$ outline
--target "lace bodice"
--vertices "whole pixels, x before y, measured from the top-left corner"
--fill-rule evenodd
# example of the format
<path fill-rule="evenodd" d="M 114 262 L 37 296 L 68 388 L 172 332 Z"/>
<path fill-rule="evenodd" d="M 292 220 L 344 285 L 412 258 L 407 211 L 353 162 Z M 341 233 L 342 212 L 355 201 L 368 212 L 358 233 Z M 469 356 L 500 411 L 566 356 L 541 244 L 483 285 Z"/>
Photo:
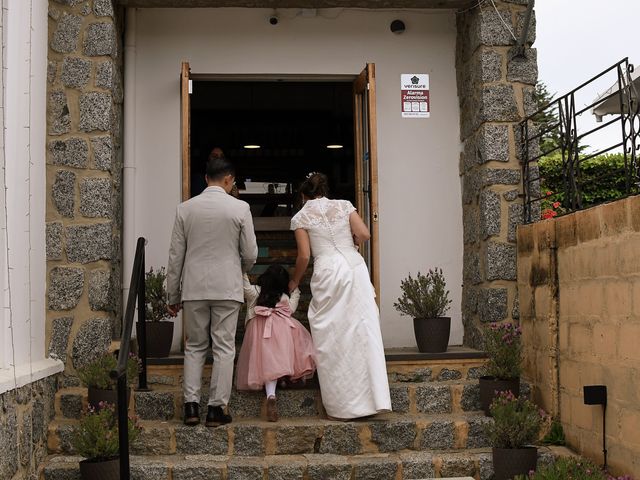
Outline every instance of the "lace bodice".
<path fill-rule="evenodd" d="M 291 220 L 291 230 L 305 229 L 309 235 L 312 255 L 316 259 L 322 256 L 328 256 L 338 254 L 342 254 L 351 264 L 360 263 L 362 259 L 355 247 L 350 226 L 349 215 L 356 210 L 349 200 L 332 200 L 322 197 L 317 199 L 307 201 L 304 206 Z"/>

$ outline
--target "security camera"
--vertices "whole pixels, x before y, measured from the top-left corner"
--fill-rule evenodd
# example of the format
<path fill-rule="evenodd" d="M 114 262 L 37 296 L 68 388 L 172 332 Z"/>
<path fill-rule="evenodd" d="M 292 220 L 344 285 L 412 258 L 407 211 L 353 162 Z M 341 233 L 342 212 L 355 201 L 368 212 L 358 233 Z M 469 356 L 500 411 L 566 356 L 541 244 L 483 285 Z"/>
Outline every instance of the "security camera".
<path fill-rule="evenodd" d="M 274 14 L 269 17 L 269 23 L 274 26 L 278 25 L 279 21 L 279 20 L 278 16 Z"/>
<path fill-rule="evenodd" d="M 406 28 L 405 24 L 402 20 L 396 19 L 391 22 L 390 27 L 391 32 L 395 34 L 400 34 L 404 32 Z"/>

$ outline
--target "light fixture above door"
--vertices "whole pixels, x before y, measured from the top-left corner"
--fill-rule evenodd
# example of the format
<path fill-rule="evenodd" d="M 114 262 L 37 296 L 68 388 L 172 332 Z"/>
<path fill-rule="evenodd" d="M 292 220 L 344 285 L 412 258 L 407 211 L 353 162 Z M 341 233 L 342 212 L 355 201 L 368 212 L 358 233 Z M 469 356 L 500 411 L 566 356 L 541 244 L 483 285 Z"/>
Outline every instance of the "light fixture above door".
<path fill-rule="evenodd" d="M 242 147 L 245 149 L 257 149 L 261 148 L 261 145 L 253 144 L 247 144 Z"/>

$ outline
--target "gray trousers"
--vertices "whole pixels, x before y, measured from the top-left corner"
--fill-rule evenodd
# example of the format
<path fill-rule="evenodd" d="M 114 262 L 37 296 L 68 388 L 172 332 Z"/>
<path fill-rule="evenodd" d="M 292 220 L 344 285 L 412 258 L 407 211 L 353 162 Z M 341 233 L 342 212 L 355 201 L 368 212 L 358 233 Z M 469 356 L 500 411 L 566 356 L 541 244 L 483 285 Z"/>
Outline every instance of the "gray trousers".
<path fill-rule="evenodd" d="M 186 338 L 185 343 L 184 372 L 183 386 L 184 394 L 184 402 L 194 402 L 199 403 L 200 397 L 202 373 L 209 346 L 209 335 L 212 341 L 213 364 L 208 405 L 215 406 L 228 406 L 232 387 L 235 350 L 235 336 L 238 317 L 241 303 L 231 300 L 204 300 L 202 301 L 183 301 Z"/>

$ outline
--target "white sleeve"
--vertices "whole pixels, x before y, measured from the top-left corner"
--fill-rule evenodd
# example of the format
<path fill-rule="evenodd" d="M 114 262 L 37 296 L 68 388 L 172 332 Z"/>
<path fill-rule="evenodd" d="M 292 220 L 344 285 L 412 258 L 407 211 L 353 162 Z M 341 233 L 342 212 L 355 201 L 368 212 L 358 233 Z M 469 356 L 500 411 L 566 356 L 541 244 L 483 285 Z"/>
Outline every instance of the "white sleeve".
<path fill-rule="evenodd" d="M 301 228 L 305 228 L 306 224 L 306 223 L 303 218 L 303 217 L 304 216 L 299 213 L 294 216 L 291 220 L 290 230 L 294 231 Z"/>
<path fill-rule="evenodd" d="M 243 284 L 244 296 L 247 303 L 248 307 L 256 301 L 259 295 L 258 288 L 251 284 L 247 274 L 245 273 L 243 276 Z"/>
<path fill-rule="evenodd" d="M 295 313 L 296 309 L 297 309 L 301 293 L 299 289 L 297 288 L 290 294 L 289 301 L 289 305 L 291 310 L 291 314 Z"/>

